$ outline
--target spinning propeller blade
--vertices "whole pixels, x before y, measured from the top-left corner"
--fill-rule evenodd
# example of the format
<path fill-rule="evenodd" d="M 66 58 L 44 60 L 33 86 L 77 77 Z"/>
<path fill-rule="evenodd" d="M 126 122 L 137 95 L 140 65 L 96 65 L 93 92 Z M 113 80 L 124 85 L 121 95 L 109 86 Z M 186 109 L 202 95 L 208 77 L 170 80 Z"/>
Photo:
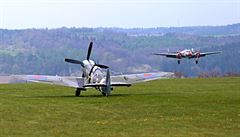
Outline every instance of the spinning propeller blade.
<path fill-rule="evenodd" d="M 95 64 L 94 66 L 97 66 L 104 69 L 110 68 L 108 66 L 99 64 Z"/>
<path fill-rule="evenodd" d="M 67 62 L 75 64 L 80 64 L 83 68 L 84 66 L 83 62 L 77 60 L 65 58 L 65 62 Z"/>
<path fill-rule="evenodd" d="M 90 42 L 87 55 L 87 60 L 91 59 L 90 58 L 91 53 L 92 49 L 93 42 Z"/>

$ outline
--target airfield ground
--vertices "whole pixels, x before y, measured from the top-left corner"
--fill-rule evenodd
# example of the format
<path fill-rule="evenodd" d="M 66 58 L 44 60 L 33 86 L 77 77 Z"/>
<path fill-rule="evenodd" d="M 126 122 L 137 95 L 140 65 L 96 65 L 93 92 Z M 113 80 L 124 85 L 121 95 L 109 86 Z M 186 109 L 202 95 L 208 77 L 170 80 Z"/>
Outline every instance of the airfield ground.
<path fill-rule="evenodd" d="M 0 85 L 0 136 L 45 136 L 43 137 L 52 136 L 95 136 L 114 136 L 112 137 L 132 136 L 139 137 L 144 136 L 148 137 L 153 136 L 192 136 L 200 137 L 211 136 L 231 136 L 240 137 L 240 78 L 215 78 L 203 79 L 196 78 L 192 79 L 167 79 L 137 84 L 129 88 L 118 88 L 113 91 L 111 97 L 104 97 L 94 89 L 83 93 L 81 97 L 74 97 L 74 89 L 65 87 L 40 84 L 27 84 L 5 85 Z"/>

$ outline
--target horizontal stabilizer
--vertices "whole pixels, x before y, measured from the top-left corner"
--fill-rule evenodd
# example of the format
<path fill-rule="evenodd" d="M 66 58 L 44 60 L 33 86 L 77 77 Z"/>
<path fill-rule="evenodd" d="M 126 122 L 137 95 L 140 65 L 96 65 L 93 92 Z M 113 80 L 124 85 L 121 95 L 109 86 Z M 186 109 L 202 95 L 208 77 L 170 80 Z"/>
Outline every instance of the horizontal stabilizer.
<path fill-rule="evenodd" d="M 108 86 L 104 83 L 102 84 L 98 83 L 94 83 L 92 84 L 86 84 L 82 86 L 85 87 L 106 87 Z M 127 83 L 111 83 L 111 86 L 127 86 L 128 87 L 132 85 L 128 83 Z"/>

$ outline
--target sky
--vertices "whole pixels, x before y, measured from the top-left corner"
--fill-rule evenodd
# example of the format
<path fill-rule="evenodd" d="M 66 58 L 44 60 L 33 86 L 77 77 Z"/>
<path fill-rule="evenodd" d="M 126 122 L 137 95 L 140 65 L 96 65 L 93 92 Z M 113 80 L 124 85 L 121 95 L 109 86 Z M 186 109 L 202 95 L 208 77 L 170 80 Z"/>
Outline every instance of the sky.
<path fill-rule="evenodd" d="M 0 0 L 0 28 L 14 29 L 37 28 L 48 28 L 71 27 L 110 27 L 133 28 L 169 27 L 196 26 L 205 26 L 209 25 L 213 26 L 240 23 L 240 0 Z"/>

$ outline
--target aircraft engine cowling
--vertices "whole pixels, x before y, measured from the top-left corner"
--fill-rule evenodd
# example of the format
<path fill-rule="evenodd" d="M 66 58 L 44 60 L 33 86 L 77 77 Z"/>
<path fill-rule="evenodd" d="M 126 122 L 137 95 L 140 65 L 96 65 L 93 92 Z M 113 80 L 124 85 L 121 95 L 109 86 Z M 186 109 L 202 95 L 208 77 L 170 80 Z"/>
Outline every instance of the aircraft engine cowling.
<path fill-rule="evenodd" d="M 196 64 L 198 64 L 198 60 L 200 57 L 200 52 L 196 52 L 196 62 L 195 60 Z"/>
<path fill-rule="evenodd" d="M 200 58 L 200 52 L 197 52 L 196 54 L 196 58 Z"/>
<path fill-rule="evenodd" d="M 181 59 L 182 58 L 182 54 L 180 53 L 178 53 L 177 56 L 178 59 Z"/>

